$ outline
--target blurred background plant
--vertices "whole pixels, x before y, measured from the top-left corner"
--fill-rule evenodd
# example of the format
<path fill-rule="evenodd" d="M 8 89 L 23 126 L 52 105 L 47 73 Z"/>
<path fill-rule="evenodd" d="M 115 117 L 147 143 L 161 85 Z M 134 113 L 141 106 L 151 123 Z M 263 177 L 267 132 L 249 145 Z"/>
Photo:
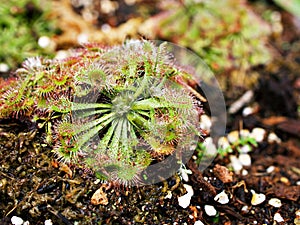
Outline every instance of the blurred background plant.
<path fill-rule="evenodd" d="M 286 1 L 278 0 L 274 0 L 274 2 L 284 9 L 291 13 L 300 18 L 300 1 L 298 0 L 292 0 Z"/>
<path fill-rule="evenodd" d="M 46 55 L 51 56 L 55 48 L 53 41 L 50 47 L 51 42 L 47 37 L 52 37 L 58 31 L 53 20 L 50 20 L 47 16 L 49 12 L 49 1 L 31 0 L 11 0 L 9 1 L 1 1 L 0 8 L 0 30 L 1 28 L 0 43 L 1 48 L 0 55 L 1 70 L 0 72 L 5 73 L 17 68 L 27 57 L 39 55 Z"/>
<path fill-rule="evenodd" d="M 257 74 L 250 73 L 249 68 L 269 62 L 272 56 L 270 50 L 267 46 L 267 42 L 268 38 L 271 33 L 271 26 L 248 7 L 246 2 L 242 0 L 230 0 L 202 1 L 187 0 L 183 1 L 170 1 L 173 3 L 163 5 L 164 12 L 147 21 L 147 28 L 142 31 L 145 35 L 171 41 L 191 49 L 195 52 L 215 71 L 218 76 L 219 81 L 225 90 L 229 82 L 235 86 L 246 86 L 250 87 L 256 82 Z M 154 35 L 150 33 L 154 30 Z"/>

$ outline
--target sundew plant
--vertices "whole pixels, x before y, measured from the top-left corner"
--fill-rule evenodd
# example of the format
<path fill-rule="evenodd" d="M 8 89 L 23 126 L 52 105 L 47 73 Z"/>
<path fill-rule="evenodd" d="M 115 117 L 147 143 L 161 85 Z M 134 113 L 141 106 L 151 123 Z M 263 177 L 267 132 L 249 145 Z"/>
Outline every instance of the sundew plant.
<path fill-rule="evenodd" d="M 38 128 L 44 128 L 47 134 L 47 140 L 52 147 L 55 154 L 60 160 L 84 166 L 93 170 L 99 178 L 126 185 L 144 183 L 160 172 L 161 166 L 152 167 L 172 156 L 174 160 L 173 166 L 178 169 L 193 152 L 201 136 L 201 131 L 199 127 L 199 117 L 202 112 L 199 97 L 192 86 L 193 76 L 184 70 L 166 49 L 164 44 L 157 46 L 148 41 L 129 41 L 120 46 L 105 48 L 88 43 L 84 48 L 74 50 L 72 56 L 63 60 L 52 60 L 40 58 L 30 58 L 23 63 L 23 67 L 16 71 L 16 76 L 0 83 L 0 118 L 15 118 L 23 120 L 30 120 L 36 124 Z"/>

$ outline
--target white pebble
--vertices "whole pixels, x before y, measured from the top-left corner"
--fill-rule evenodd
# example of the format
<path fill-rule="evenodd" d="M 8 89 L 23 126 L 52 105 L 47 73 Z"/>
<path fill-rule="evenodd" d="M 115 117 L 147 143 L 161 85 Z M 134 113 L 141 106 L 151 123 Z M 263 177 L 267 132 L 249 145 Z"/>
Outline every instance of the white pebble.
<path fill-rule="evenodd" d="M 245 107 L 242 112 L 242 114 L 245 118 L 246 117 L 250 115 L 253 114 L 254 110 L 253 107 Z"/>
<path fill-rule="evenodd" d="M 243 167 L 241 163 L 238 158 L 234 155 L 230 155 L 229 158 L 231 162 L 231 165 L 232 167 L 235 172 L 236 173 L 240 173 L 240 171 L 241 171 Z"/>
<path fill-rule="evenodd" d="M 0 72 L 4 72 L 4 73 L 9 71 L 9 66 L 5 63 L 0 63 Z"/>
<path fill-rule="evenodd" d="M 244 138 L 249 136 L 250 135 L 250 131 L 247 129 L 241 129 L 243 130 L 239 130 L 241 131 L 239 132 L 241 137 L 243 137 Z"/>
<path fill-rule="evenodd" d="M 46 48 L 50 46 L 51 44 L 51 40 L 50 38 L 46 36 L 43 36 L 39 38 L 38 41 L 38 45 L 42 48 Z"/>
<path fill-rule="evenodd" d="M 247 176 L 248 175 L 248 171 L 244 169 L 243 169 L 241 174 L 244 176 Z"/>
<path fill-rule="evenodd" d="M 247 153 L 252 151 L 252 149 L 250 145 L 247 144 L 245 145 L 240 148 L 240 152 L 243 153 Z"/>
<path fill-rule="evenodd" d="M 194 195 L 194 190 L 193 192 L 192 186 L 185 184 L 182 185 L 185 187 L 185 188 L 187 192 L 185 195 L 178 197 L 178 201 L 179 205 L 183 208 L 187 208 L 190 204 L 191 197 Z"/>
<path fill-rule="evenodd" d="M 251 133 L 250 136 L 250 137 L 254 138 L 257 142 L 262 142 L 264 138 L 266 131 L 262 128 L 254 128 Z"/>
<path fill-rule="evenodd" d="M 26 221 L 22 224 L 25 225 L 30 225 L 29 221 Z"/>
<path fill-rule="evenodd" d="M 109 33 L 107 32 L 111 31 L 111 26 L 108 24 L 106 23 L 101 26 L 101 30 L 105 33 Z"/>
<path fill-rule="evenodd" d="M 88 41 L 88 34 L 84 33 L 82 33 L 78 35 L 77 38 L 77 42 L 80 44 L 87 43 Z"/>
<path fill-rule="evenodd" d="M 297 181 L 296 184 L 298 186 L 300 186 L 300 181 Z"/>
<path fill-rule="evenodd" d="M 264 202 L 266 198 L 266 197 L 265 195 L 261 193 L 259 194 L 255 193 L 255 191 L 253 190 L 251 190 L 252 195 L 251 204 L 254 205 L 258 205 Z"/>
<path fill-rule="evenodd" d="M 100 183 L 102 181 L 100 179 L 96 179 L 93 183 L 96 185 Z"/>
<path fill-rule="evenodd" d="M 190 205 L 190 201 L 192 196 L 188 194 L 184 194 L 183 196 L 178 197 L 178 202 L 179 206 L 183 207 L 181 208 L 186 208 Z"/>
<path fill-rule="evenodd" d="M 201 123 L 200 121 L 200 128 L 206 131 L 210 132 L 212 124 L 211 119 L 206 115 L 202 115 L 200 119 Z"/>
<path fill-rule="evenodd" d="M 238 141 L 239 139 L 239 133 L 236 129 L 235 131 L 231 131 L 227 136 L 227 138 L 230 143 L 234 143 Z"/>
<path fill-rule="evenodd" d="M 268 136 L 268 142 L 271 143 L 281 143 L 281 139 L 273 132 L 271 132 Z"/>
<path fill-rule="evenodd" d="M 218 147 L 224 149 L 230 148 L 231 147 L 229 143 L 227 138 L 225 137 L 221 137 L 220 139 L 219 137 L 218 143 Z"/>
<path fill-rule="evenodd" d="M 171 199 L 172 197 L 172 192 L 171 191 L 167 191 L 167 195 L 163 198 L 167 199 Z"/>
<path fill-rule="evenodd" d="M 212 155 L 216 156 L 218 152 L 213 140 L 212 137 L 208 137 L 204 140 L 203 144 L 206 150 L 206 155 L 210 155 L 214 156 Z"/>
<path fill-rule="evenodd" d="M 280 199 L 276 198 L 271 198 L 268 202 L 268 204 L 272 205 L 272 206 L 277 208 L 281 207 L 282 204 Z"/>
<path fill-rule="evenodd" d="M 238 160 L 239 158 L 240 163 L 244 166 L 251 166 L 251 158 L 249 154 L 243 153 L 244 154 L 240 154 Z"/>
<path fill-rule="evenodd" d="M 249 207 L 246 205 L 242 207 L 241 211 L 242 211 L 246 213 L 250 212 L 249 211 Z"/>
<path fill-rule="evenodd" d="M 269 166 L 266 170 L 267 173 L 272 173 L 275 169 L 275 167 L 273 166 Z"/>
<path fill-rule="evenodd" d="M 221 192 L 214 197 L 214 200 L 220 203 L 221 204 L 227 204 L 229 201 L 228 195 L 224 192 L 226 191 L 223 191 Z"/>
<path fill-rule="evenodd" d="M 198 221 L 195 221 L 194 225 L 204 225 L 200 220 L 196 220 Z"/>
<path fill-rule="evenodd" d="M 22 225 L 24 221 L 23 220 L 22 218 L 15 216 L 14 215 L 11 219 L 11 223 L 14 225 Z"/>
<path fill-rule="evenodd" d="M 47 219 L 49 220 L 45 220 L 44 225 L 53 225 L 53 224 L 51 219 Z"/>
<path fill-rule="evenodd" d="M 215 216 L 217 213 L 216 209 L 212 206 L 210 205 L 205 205 L 204 208 L 205 211 L 208 216 Z"/>
<path fill-rule="evenodd" d="M 194 194 L 194 192 L 192 186 L 191 186 L 187 184 L 183 184 L 183 186 L 184 186 L 186 190 L 188 195 L 193 196 Z"/>
<path fill-rule="evenodd" d="M 279 222 L 284 222 L 284 220 L 280 214 L 279 213 L 275 213 L 274 216 L 274 221 Z"/>

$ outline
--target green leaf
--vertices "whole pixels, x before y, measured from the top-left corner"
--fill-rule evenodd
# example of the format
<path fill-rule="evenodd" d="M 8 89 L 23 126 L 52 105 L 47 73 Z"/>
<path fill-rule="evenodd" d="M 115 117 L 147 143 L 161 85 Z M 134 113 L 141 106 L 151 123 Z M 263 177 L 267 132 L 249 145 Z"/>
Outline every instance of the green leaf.
<path fill-rule="evenodd" d="M 300 1 L 298 0 L 274 0 L 275 3 L 283 8 L 287 11 L 293 14 L 298 17 L 300 17 Z"/>

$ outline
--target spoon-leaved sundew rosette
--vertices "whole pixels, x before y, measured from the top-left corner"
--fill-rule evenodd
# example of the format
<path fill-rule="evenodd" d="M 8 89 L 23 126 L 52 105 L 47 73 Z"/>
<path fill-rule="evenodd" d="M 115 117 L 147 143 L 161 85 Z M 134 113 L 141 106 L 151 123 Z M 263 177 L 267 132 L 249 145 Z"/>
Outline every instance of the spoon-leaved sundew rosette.
<path fill-rule="evenodd" d="M 25 61 L 22 68 L 16 71 L 15 78 L 2 82 L 0 109 L 0 115 L 1 119 L 8 118 L 26 119 L 36 123 L 39 129 L 45 128 L 47 140 L 60 160 L 81 165 L 93 170 L 99 178 L 120 184 L 127 185 L 150 183 L 157 177 L 166 178 L 173 173 L 190 158 L 197 144 L 201 139 L 201 132 L 199 124 L 199 119 L 202 112 L 200 104 L 201 96 L 195 91 L 193 77 L 185 68 L 180 66 L 166 48 L 164 43 L 157 46 L 149 41 L 135 41 L 131 40 L 119 46 L 109 47 L 100 47 L 95 44 L 86 44 L 83 48 L 72 51 L 72 56 L 63 60 L 34 58 Z"/>

